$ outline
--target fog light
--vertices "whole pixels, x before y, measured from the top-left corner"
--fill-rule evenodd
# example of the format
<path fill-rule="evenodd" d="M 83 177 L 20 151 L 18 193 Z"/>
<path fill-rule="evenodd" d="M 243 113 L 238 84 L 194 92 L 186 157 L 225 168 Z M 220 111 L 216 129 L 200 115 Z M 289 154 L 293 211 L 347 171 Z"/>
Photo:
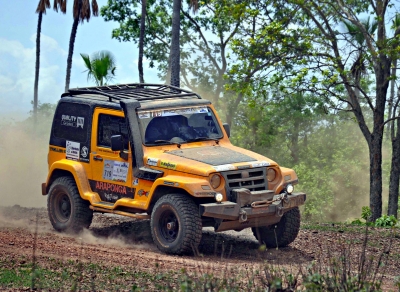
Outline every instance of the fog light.
<path fill-rule="evenodd" d="M 294 191 L 294 186 L 292 184 L 288 184 L 286 187 L 286 191 L 289 195 L 290 194 Z"/>
<path fill-rule="evenodd" d="M 218 203 L 222 202 L 223 198 L 223 195 L 220 193 L 216 193 L 215 195 L 215 199 Z"/>

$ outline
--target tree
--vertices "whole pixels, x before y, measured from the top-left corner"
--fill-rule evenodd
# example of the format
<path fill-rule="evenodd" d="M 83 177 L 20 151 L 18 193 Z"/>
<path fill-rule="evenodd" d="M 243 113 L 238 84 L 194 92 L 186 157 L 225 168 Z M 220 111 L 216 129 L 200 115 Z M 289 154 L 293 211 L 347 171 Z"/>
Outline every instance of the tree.
<path fill-rule="evenodd" d="M 108 51 L 101 51 L 93 54 L 91 59 L 87 54 L 80 54 L 85 64 L 87 75 L 87 79 L 93 79 L 97 86 L 107 85 L 107 82 L 114 78 L 116 69 L 114 56 Z"/>
<path fill-rule="evenodd" d="M 33 116 L 34 124 L 36 124 L 36 120 L 38 104 L 38 85 L 39 81 L 40 59 L 40 42 L 41 30 L 42 18 L 43 14 L 46 14 L 46 10 L 50 7 L 50 0 L 40 0 L 37 7 L 36 12 L 38 15 L 38 19 L 36 39 L 36 54 L 35 73 L 34 88 L 33 111 Z M 54 0 L 54 10 L 58 11 L 58 8 L 60 8 L 61 12 L 66 13 L 66 0 Z"/>
<path fill-rule="evenodd" d="M 392 111 L 394 107 L 395 93 L 396 74 L 397 68 L 397 56 L 395 56 L 394 58 L 393 56 L 392 66 L 390 90 L 390 97 L 388 107 L 388 117 L 392 119 L 395 115 L 395 111 L 396 110 Z M 394 38 L 396 38 L 399 34 L 400 36 L 400 14 L 396 14 L 392 22 L 392 28 L 395 32 L 394 34 Z M 392 129 L 394 125 L 394 121 L 392 121 L 387 124 L 387 137 L 389 138 L 390 134 L 392 134 L 392 138 L 393 137 L 393 133 L 391 133 L 391 128 Z"/>
<path fill-rule="evenodd" d="M 366 44 L 365 46 L 366 41 L 365 37 L 363 33 L 358 26 L 348 21 L 343 21 L 346 27 L 350 36 L 349 42 L 354 46 L 357 52 L 355 58 L 353 65 L 351 67 L 350 72 L 354 79 L 355 86 L 354 88 L 356 96 L 359 97 L 360 93 L 361 81 L 362 76 L 367 73 L 367 66 L 365 58 L 366 56 Z M 364 27 L 368 34 L 372 36 L 376 32 L 378 22 L 374 21 L 370 22 L 370 16 L 365 20 L 359 20 Z"/>
<path fill-rule="evenodd" d="M 389 118 L 393 119 L 388 124 L 388 132 L 390 132 L 390 136 L 392 144 L 392 156 L 390 176 L 389 187 L 388 215 L 393 215 L 397 218 L 399 198 L 400 169 L 400 119 L 395 120 L 400 114 L 399 108 L 400 96 L 400 86 L 397 90 L 397 100 L 395 100 L 395 87 L 397 66 L 398 54 L 394 54 L 392 62 L 391 84 L 389 104 Z M 395 30 L 394 35 L 394 39 L 395 41 L 400 34 L 400 15 L 397 13 L 392 23 L 392 28 Z M 394 122 L 396 122 L 396 128 Z"/>
<path fill-rule="evenodd" d="M 173 0 L 172 24 L 171 39 L 170 58 L 169 56 L 170 63 L 169 67 L 171 72 L 171 78 L 170 83 L 171 85 L 180 88 L 180 26 L 181 22 L 180 18 L 181 6 L 181 0 Z M 198 8 L 198 0 L 191 0 L 190 5 L 195 13 Z"/>
<path fill-rule="evenodd" d="M 183 85 L 198 92 L 205 97 L 211 100 L 218 107 L 221 98 L 224 94 L 225 76 L 229 66 L 227 60 L 228 48 L 239 27 L 244 23 L 239 15 L 243 14 L 242 9 L 226 12 L 237 2 L 232 0 L 224 2 L 213 0 L 205 2 L 199 2 L 196 15 L 191 14 L 193 4 L 187 6 L 186 2 L 182 2 L 181 12 L 180 47 L 180 63 Z M 169 57 L 171 50 L 171 23 L 172 1 L 159 1 L 157 2 L 148 2 L 146 18 L 146 33 L 144 39 L 144 54 L 149 61 L 150 67 L 157 65 L 159 70 L 159 77 L 170 83 L 169 67 L 171 63 Z M 139 18 L 137 14 L 138 0 L 127 0 L 121 3 L 121 1 L 109 0 L 107 5 L 102 7 L 101 14 L 106 21 L 118 21 L 120 26 L 113 30 L 112 36 L 120 41 L 133 41 L 137 43 L 140 37 Z"/>
<path fill-rule="evenodd" d="M 144 44 L 145 28 L 146 8 L 146 0 L 142 0 L 142 9 L 140 25 L 139 47 L 138 69 L 139 73 L 139 77 L 140 83 L 144 83 L 143 66 L 143 54 Z"/>
<path fill-rule="evenodd" d="M 83 23 L 86 18 L 88 22 L 93 12 L 93 16 L 98 16 L 98 6 L 96 0 L 91 0 L 92 12 L 90 7 L 90 0 L 74 0 L 73 15 L 74 19 L 71 32 L 69 44 L 69 48 L 67 62 L 67 64 L 65 90 L 67 92 L 69 88 L 71 71 L 72 65 L 72 58 L 74 49 L 74 45 L 78 26 L 79 22 Z"/>
<path fill-rule="evenodd" d="M 374 221 L 382 215 L 382 151 L 383 131 L 385 123 L 385 109 L 390 76 L 390 66 L 392 62 L 392 53 L 394 49 L 386 32 L 386 22 L 388 1 L 379 0 L 364 2 L 352 2 L 342 1 L 322 2 L 315 0 L 306 2 L 295 0 L 290 0 L 285 3 L 292 4 L 302 12 L 299 23 L 306 27 L 313 36 L 313 54 L 310 54 L 309 63 L 315 72 L 317 63 L 317 68 L 323 76 L 323 80 L 319 80 L 314 74 L 314 90 L 324 91 L 330 94 L 329 100 L 331 104 L 337 101 L 347 106 L 353 114 L 368 145 L 369 151 L 370 173 L 370 206 L 372 213 L 370 220 Z M 343 35 L 339 32 L 337 24 L 345 21 L 350 22 L 361 31 L 366 43 L 367 53 L 365 60 L 367 61 L 367 69 L 375 80 L 372 94 L 367 90 L 360 88 L 360 98 L 355 91 L 356 86 L 347 62 L 352 52 L 343 50 Z M 370 34 L 358 16 L 370 12 L 377 21 L 377 32 L 375 36 Z M 310 86 L 310 82 L 302 81 L 305 86 Z M 370 114 L 372 118 L 371 125 L 367 119 Z"/>

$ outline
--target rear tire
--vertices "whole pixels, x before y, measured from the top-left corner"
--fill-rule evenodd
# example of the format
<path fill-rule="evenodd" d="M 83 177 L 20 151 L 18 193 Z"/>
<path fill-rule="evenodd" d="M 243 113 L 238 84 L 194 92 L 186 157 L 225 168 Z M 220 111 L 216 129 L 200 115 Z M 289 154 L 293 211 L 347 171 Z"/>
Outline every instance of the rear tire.
<path fill-rule="evenodd" d="M 181 194 L 167 194 L 158 200 L 153 209 L 151 216 L 151 229 L 153 240 L 159 250 L 166 253 L 179 255 L 193 252 L 195 255 L 202 236 L 202 225 L 198 207 L 191 198 Z"/>
<path fill-rule="evenodd" d="M 80 231 L 84 228 L 89 228 L 93 217 L 93 211 L 89 209 L 89 202 L 84 200 L 81 198 L 74 179 L 70 177 L 58 177 L 52 184 L 49 191 L 48 200 L 48 213 L 50 221 L 54 229 L 61 232 L 66 231 L 76 233 Z"/>
<path fill-rule="evenodd" d="M 284 213 L 279 223 L 274 224 L 269 226 L 256 227 L 252 228 L 253 233 L 256 238 L 261 244 L 265 244 L 269 248 L 284 247 L 288 245 L 294 241 L 299 233 L 301 220 L 299 208 L 296 207 Z"/>

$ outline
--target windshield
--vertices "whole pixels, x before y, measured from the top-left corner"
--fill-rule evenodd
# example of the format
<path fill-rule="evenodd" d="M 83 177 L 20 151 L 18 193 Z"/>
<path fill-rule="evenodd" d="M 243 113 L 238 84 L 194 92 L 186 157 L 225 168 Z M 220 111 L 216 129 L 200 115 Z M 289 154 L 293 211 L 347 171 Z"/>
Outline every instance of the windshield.
<path fill-rule="evenodd" d="M 222 133 L 216 118 L 210 108 L 203 106 L 199 107 L 195 107 L 174 109 L 168 109 L 149 111 L 139 111 L 138 115 L 141 127 L 142 135 L 145 145 L 172 144 L 205 140 L 215 140 L 223 137 Z"/>

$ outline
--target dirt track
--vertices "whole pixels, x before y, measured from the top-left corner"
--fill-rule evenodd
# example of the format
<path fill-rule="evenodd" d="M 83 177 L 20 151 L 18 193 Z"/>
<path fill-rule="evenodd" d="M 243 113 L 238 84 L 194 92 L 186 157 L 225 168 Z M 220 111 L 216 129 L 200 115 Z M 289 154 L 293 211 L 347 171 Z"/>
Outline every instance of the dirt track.
<path fill-rule="evenodd" d="M 325 263 L 331 258 L 338 256 L 343 246 L 348 246 L 349 240 L 353 241 L 350 257 L 357 260 L 363 241 L 364 234 L 340 230 L 334 231 L 322 231 L 302 229 L 297 239 L 290 246 L 285 248 L 260 251 L 258 243 L 248 229 L 241 232 L 215 233 L 210 229 L 203 230 L 203 238 L 199 247 L 199 255 L 182 257 L 166 255 L 159 252 L 152 242 L 148 221 L 136 221 L 132 219 L 110 215 L 95 214 L 91 228 L 76 236 L 58 233 L 53 230 L 47 216 L 46 208 L 25 208 L 18 206 L 11 207 L 0 207 L 0 259 L 15 257 L 16 261 L 21 254 L 30 258 L 35 242 L 35 230 L 37 230 L 36 253 L 39 263 L 44 262 L 49 258 L 97 263 L 113 266 L 130 266 L 150 272 L 157 265 L 159 269 L 167 271 L 174 270 L 179 271 L 182 267 L 189 271 L 198 271 L 200 267 L 212 273 L 228 267 L 242 267 L 246 268 L 259 266 L 265 262 L 273 264 L 295 267 L 303 267 L 320 260 Z M 394 237 L 386 265 L 386 286 L 390 287 L 395 276 L 400 276 L 400 237 Z M 387 230 L 373 230 L 367 249 L 367 253 L 377 257 L 388 242 Z"/>

